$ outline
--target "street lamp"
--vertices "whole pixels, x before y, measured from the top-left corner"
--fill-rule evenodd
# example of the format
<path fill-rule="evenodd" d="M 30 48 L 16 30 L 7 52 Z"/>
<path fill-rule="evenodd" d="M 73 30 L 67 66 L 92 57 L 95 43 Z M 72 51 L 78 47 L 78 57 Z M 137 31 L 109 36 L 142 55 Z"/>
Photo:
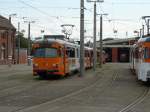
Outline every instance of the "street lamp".
<path fill-rule="evenodd" d="M 99 45 L 100 49 L 100 69 L 102 66 L 102 59 L 103 45 L 102 39 L 103 37 L 103 16 L 107 16 L 109 14 L 105 13 L 103 14 L 98 14 L 96 15 L 100 15 L 100 47 Z"/>
<path fill-rule="evenodd" d="M 93 51 L 93 69 L 95 72 L 96 68 L 96 62 L 97 58 L 96 51 L 96 2 L 101 2 L 101 3 L 105 1 L 103 0 L 87 0 L 87 2 L 94 2 L 94 18 L 93 31 L 93 44 L 94 42 Z"/>
<path fill-rule="evenodd" d="M 28 66 L 32 65 L 31 64 L 31 40 L 30 29 L 30 25 L 31 23 L 35 23 L 35 21 L 25 21 L 23 22 L 28 23 L 28 45 L 27 54 L 28 58 L 27 56 L 28 60 Z"/>

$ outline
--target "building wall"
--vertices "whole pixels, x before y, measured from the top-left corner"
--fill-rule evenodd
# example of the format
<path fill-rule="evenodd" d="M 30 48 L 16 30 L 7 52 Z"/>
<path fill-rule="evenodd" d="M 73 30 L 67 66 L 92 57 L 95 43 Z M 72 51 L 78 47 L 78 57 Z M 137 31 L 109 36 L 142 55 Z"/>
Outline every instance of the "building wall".
<path fill-rule="evenodd" d="M 0 30 L 0 64 L 7 64 L 8 62 L 8 55 L 11 51 L 12 61 L 13 64 L 15 60 L 15 55 L 14 57 L 15 51 L 15 40 L 14 42 L 15 36 L 15 31 L 11 31 L 11 37 L 10 35 L 11 39 L 9 39 L 11 41 L 10 44 L 10 48 L 12 49 L 8 49 L 8 39 L 9 38 L 8 34 L 8 30 Z"/>
<path fill-rule="evenodd" d="M 130 48 L 122 47 L 121 48 L 115 47 L 116 48 L 113 47 L 111 48 L 104 48 L 104 50 L 106 53 L 107 57 L 106 58 L 106 62 L 129 62 L 129 57 L 130 53 L 129 55 L 130 51 Z"/>
<path fill-rule="evenodd" d="M 118 62 L 118 48 L 112 48 L 112 62 Z"/>

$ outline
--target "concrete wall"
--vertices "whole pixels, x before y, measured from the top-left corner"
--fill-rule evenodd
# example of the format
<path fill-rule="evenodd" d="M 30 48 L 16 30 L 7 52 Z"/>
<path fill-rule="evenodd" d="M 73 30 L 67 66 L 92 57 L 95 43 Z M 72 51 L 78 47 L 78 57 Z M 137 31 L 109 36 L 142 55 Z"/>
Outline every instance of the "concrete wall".
<path fill-rule="evenodd" d="M 27 49 L 20 49 L 19 59 L 19 63 L 22 64 L 28 63 L 27 62 Z M 16 65 L 18 61 L 18 49 L 16 49 L 15 58 L 16 56 Z"/>

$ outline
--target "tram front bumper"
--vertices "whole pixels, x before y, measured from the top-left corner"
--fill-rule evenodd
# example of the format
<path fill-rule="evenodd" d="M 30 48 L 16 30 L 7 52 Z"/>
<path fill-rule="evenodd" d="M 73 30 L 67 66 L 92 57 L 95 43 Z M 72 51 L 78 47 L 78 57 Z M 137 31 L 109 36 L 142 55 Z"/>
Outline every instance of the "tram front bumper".
<path fill-rule="evenodd" d="M 59 75 L 59 73 L 60 75 L 59 70 L 33 70 L 33 73 L 35 76 L 41 74 L 54 75 Z"/>

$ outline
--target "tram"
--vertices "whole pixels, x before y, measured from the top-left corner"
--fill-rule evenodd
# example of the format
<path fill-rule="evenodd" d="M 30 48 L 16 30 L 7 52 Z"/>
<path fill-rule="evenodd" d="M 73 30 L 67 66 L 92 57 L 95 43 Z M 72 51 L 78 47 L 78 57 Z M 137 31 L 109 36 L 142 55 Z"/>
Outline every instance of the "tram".
<path fill-rule="evenodd" d="M 33 74 L 34 76 L 39 75 L 37 76 L 45 77 L 45 75 L 55 75 L 64 76 L 72 72 L 73 71 L 79 71 L 80 67 L 80 63 L 79 59 L 80 55 L 80 45 L 66 41 L 63 39 L 57 38 L 59 37 L 64 38 L 64 36 L 62 35 L 53 35 L 49 36 L 43 38 L 45 39 L 38 40 L 34 42 L 32 47 L 33 61 Z M 85 60 L 84 62 L 85 68 L 90 68 L 94 65 L 92 63 L 93 57 L 93 52 L 92 48 L 86 47 L 85 48 Z"/>
<path fill-rule="evenodd" d="M 138 80 L 140 80 L 144 82 L 150 81 L 150 36 L 145 36 L 147 37 L 141 38 L 139 39 L 137 43 L 133 45 L 130 51 L 130 66 L 132 70 L 136 73 Z"/>

